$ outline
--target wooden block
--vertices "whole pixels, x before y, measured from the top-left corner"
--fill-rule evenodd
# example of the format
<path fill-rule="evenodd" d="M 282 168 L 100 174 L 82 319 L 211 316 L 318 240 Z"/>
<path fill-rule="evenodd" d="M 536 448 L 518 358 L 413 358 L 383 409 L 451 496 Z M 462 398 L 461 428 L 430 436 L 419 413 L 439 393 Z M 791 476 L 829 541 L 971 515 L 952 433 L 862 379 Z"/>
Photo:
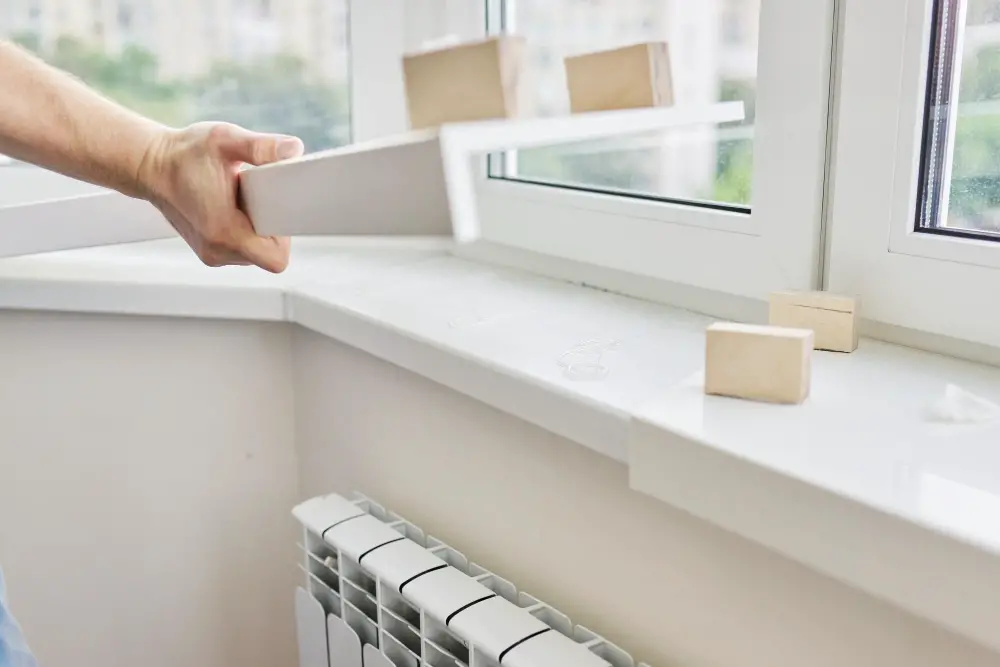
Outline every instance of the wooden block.
<path fill-rule="evenodd" d="M 815 336 L 815 349 L 850 353 L 854 351 L 858 344 L 858 307 L 856 298 L 821 292 L 779 292 L 771 295 L 769 306 L 769 323 L 774 326 L 801 328 L 813 330 Z"/>
<path fill-rule="evenodd" d="M 706 338 L 705 393 L 770 402 L 797 404 L 808 398 L 810 387 L 810 364 L 814 336 L 811 330 L 717 322 L 708 328 Z"/>
<path fill-rule="evenodd" d="M 416 129 L 434 127 L 446 123 L 521 117 L 522 106 L 518 97 L 524 60 L 523 39 L 508 35 L 470 43 L 404 56 L 403 67 L 411 128 Z"/>
<path fill-rule="evenodd" d="M 572 113 L 651 107 L 664 107 L 673 105 L 673 86 L 668 47 L 666 43 L 645 43 L 612 50 L 592 53 L 566 58 L 565 65 Z"/>

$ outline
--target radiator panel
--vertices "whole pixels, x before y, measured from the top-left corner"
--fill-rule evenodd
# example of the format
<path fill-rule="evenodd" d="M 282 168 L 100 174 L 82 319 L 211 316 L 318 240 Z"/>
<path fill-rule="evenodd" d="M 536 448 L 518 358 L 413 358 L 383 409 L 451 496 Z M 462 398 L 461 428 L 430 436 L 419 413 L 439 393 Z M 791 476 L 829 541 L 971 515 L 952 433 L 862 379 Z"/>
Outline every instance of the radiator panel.
<path fill-rule="evenodd" d="M 295 591 L 300 667 L 637 667 L 629 654 L 590 630 L 573 624 L 569 617 L 517 588 L 513 583 L 471 562 L 461 552 L 426 534 L 418 527 L 360 494 L 350 498 L 333 494 L 307 500 L 292 511 L 304 528 L 302 564 L 304 586 Z"/>

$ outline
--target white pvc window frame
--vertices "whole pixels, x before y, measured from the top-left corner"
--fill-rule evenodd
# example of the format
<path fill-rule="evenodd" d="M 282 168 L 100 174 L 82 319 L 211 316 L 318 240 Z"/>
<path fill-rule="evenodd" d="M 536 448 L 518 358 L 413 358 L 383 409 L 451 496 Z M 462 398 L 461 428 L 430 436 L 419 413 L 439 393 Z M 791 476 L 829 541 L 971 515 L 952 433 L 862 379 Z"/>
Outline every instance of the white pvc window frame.
<path fill-rule="evenodd" d="M 753 203 L 751 215 L 488 179 L 484 168 L 478 187 L 484 236 L 489 241 L 677 283 L 757 298 L 776 288 L 810 288 L 817 285 L 827 141 L 827 121 L 834 0 L 763 0 L 761 8 Z M 474 38 L 486 34 L 487 11 L 496 12 L 500 4 L 462 0 L 350 0 L 352 133 L 359 141 L 406 130 L 406 121 L 400 57 L 433 40 L 451 36 Z M 99 193 L 0 209 L 0 249 L 13 254 L 160 238 L 173 234 L 150 205 L 111 193 Z M 3 174 L 0 170 L 0 199 L 2 203 Z"/>
<path fill-rule="evenodd" d="M 1000 290 L 1000 242 L 923 233 L 915 227 L 919 198 L 923 122 L 932 35 L 933 0 L 842 0 L 842 36 L 832 190 L 827 287 L 832 291 L 859 294 L 864 318 L 877 323 L 994 346 L 1000 341 L 1000 311 L 989 307 Z M 944 182 L 951 180 L 946 170 Z"/>
<path fill-rule="evenodd" d="M 750 214 L 554 187 L 486 177 L 485 171 L 478 187 L 484 239 L 493 243 L 678 284 L 759 299 L 776 289 L 812 289 L 820 283 L 820 254 L 828 144 L 828 117 L 834 29 L 834 0 L 761 0 L 754 151 L 753 196 Z M 488 24 L 495 33 L 502 2 L 490 0 L 486 4 L 489 15 L 478 22 L 480 37 Z"/>

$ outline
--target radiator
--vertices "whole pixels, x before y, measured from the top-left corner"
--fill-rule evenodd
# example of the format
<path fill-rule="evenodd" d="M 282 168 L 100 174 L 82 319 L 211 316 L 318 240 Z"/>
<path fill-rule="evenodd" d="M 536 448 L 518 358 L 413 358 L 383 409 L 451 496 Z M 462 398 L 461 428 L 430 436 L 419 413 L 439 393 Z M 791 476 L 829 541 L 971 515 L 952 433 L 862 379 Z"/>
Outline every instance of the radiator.
<path fill-rule="evenodd" d="M 511 582 L 471 562 L 460 552 L 423 532 L 419 527 L 360 494 L 350 498 L 327 494 L 302 503 L 292 512 L 304 527 L 302 544 L 304 585 L 294 591 L 300 667 L 636 667 L 631 656 L 599 635 L 571 622 L 569 617 L 517 588 Z"/>

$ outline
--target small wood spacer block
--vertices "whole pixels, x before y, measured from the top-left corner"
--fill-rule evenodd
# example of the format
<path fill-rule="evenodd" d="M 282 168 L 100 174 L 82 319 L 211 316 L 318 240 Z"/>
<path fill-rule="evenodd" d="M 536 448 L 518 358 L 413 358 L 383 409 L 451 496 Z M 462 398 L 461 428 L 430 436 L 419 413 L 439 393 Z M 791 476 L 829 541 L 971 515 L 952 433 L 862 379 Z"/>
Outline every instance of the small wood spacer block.
<path fill-rule="evenodd" d="M 524 115 L 523 106 L 519 97 L 524 66 L 524 42 L 517 36 L 505 35 L 484 40 L 403 56 L 403 66 L 410 123 L 412 129 L 432 128 L 445 123 L 514 118 Z"/>
<path fill-rule="evenodd" d="M 858 347 L 858 302 L 854 297 L 831 294 L 826 292 L 779 292 L 771 295 L 769 302 L 769 325 L 809 329 L 815 333 L 815 349 L 851 353 Z"/>
<path fill-rule="evenodd" d="M 809 396 L 811 373 L 811 357 L 814 336 L 811 330 L 717 322 L 708 328 L 706 338 L 705 390 L 707 394 L 727 396 L 768 402 L 794 404 L 802 403 Z"/>
<path fill-rule="evenodd" d="M 638 44 L 616 49 L 573 56 L 564 59 L 572 113 L 655 107 L 673 106 L 673 85 L 668 45 L 662 42 Z"/>

